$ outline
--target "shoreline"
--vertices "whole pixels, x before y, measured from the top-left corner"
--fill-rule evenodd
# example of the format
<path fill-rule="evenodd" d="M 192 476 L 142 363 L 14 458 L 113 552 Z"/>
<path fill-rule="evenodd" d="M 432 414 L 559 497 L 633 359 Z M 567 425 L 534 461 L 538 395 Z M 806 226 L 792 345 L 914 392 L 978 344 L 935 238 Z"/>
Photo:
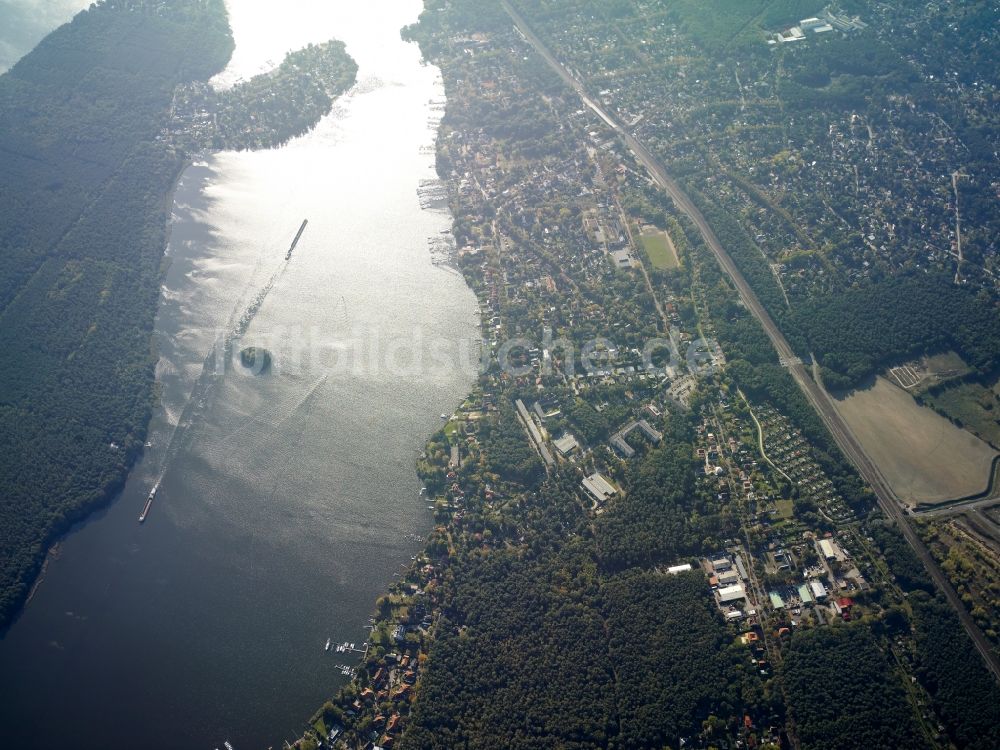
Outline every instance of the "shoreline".
<path fill-rule="evenodd" d="M 157 300 L 153 327 L 150 332 L 151 371 L 148 410 L 141 428 L 134 436 L 138 448 L 134 448 L 127 453 L 122 474 L 98 492 L 98 497 L 67 512 L 65 522 L 45 534 L 43 545 L 44 549 L 29 572 L 30 584 L 22 600 L 15 603 L 7 617 L 0 617 L 0 639 L 4 636 L 18 621 L 44 581 L 51 559 L 58 559 L 58 555 L 52 556 L 70 536 L 92 520 L 100 511 L 109 509 L 117 500 L 121 499 L 126 484 L 145 452 L 145 442 L 160 395 L 155 370 L 159 359 L 155 339 L 155 319 L 159 312 L 160 294 L 170 261 L 167 252 L 171 235 L 174 198 L 180 182 L 187 169 L 194 164 L 195 157 L 187 157 L 173 178 L 162 202 L 163 209 L 166 215 L 166 237 L 161 254 L 158 269 Z"/>
<path fill-rule="evenodd" d="M 436 518 L 440 509 L 432 491 L 427 489 L 432 482 L 421 473 L 421 466 L 428 458 L 430 449 L 438 436 L 447 441 L 445 427 L 480 388 L 480 373 L 476 373 L 470 388 L 462 394 L 457 406 L 439 428 L 426 436 L 412 465 L 415 478 L 423 485 L 418 498 L 426 504 L 431 518 L 426 533 L 412 532 L 412 537 L 419 545 L 410 561 L 399 566 L 399 573 L 395 573 L 379 591 L 368 613 L 368 636 L 365 640 L 364 651 L 349 677 L 312 715 L 306 723 L 305 734 L 299 734 L 295 740 L 284 744 L 287 750 L 300 747 L 302 742 L 315 728 L 317 722 L 324 722 L 326 708 L 343 700 L 345 696 L 361 694 L 358 676 L 363 673 L 370 654 L 377 645 L 375 635 L 378 625 L 388 619 L 384 613 L 385 602 L 401 592 L 404 583 L 421 577 L 421 569 L 438 566 L 427 562 L 434 559 L 428 552 L 436 542 L 435 537 L 451 523 L 443 523 Z M 451 192 L 452 185 L 449 176 L 441 173 L 438 158 L 449 100 L 447 93 L 447 80 L 442 69 L 425 57 L 421 48 L 421 65 L 436 67 L 440 75 L 441 97 L 444 101 L 439 118 L 433 132 L 434 175 L 446 192 L 443 209 L 448 212 L 449 224 L 446 232 L 454 241 L 458 218 L 454 208 Z M 464 286 L 476 298 L 473 316 L 476 338 L 484 340 L 484 323 L 488 319 L 484 302 L 457 260 L 459 256 L 457 244 L 442 252 L 436 252 L 432 246 L 427 248 L 430 265 L 460 277 Z M 441 614 L 441 605 L 428 606 L 434 622 L 427 628 L 419 649 L 420 660 L 426 657 L 435 639 L 434 631 Z M 405 43 L 420 45 L 418 41 L 405 39 L 405 27 L 400 31 Z M 414 658 L 410 665 L 414 667 L 419 659 Z M 396 651 L 405 652 L 403 647 L 397 646 Z M 422 211 L 433 210 L 421 206 Z"/>
<path fill-rule="evenodd" d="M 145 414 L 130 437 L 135 442 L 126 450 L 121 471 L 102 487 L 95 488 L 90 498 L 71 508 L 65 509 L 63 521 L 45 530 L 41 535 L 42 548 L 24 571 L 20 593 L 13 597 L 8 610 L 0 613 L 0 637 L 7 633 L 20 617 L 31 598 L 36 593 L 48 561 L 47 557 L 49 548 L 62 542 L 81 524 L 87 523 L 95 513 L 110 507 L 119 498 L 132 474 L 142 457 L 155 409 L 161 396 L 155 372 L 159 359 L 155 335 L 155 321 L 159 313 L 163 282 L 170 267 L 170 257 L 167 253 L 172 233 L 175 198 L 180 183 L 187 170 L 198 162 L 209 159 L 216 153 L 232 149 L 207 152 L 202 149 L 189 153 L 171 143 L 165 147 L 168 156 L 178 160 L 178 165 L 159 202 L 159 207 L 164 220 L 164 238 L 155 270 L 156 286 L 149 291 L 156 294 L 149 333 L 148 391 Z M 353 75 L 354 80 L 338 94 L 330 97 L 330 108 L 301 132 L 294 133 L 273 146 L 255 150 L 270 150 L 283 147 L 290 141 L 311 132 L 324 117 L 328 116 L 337 102 L 357 84 L 357 69 L 355 64 Z M 167 116 L 164 127 L 169 126 L 171 119 Z"/>
<path fill-rule="evenodd" d="M 40 570 L 32 587 L 21 609 L 26 608 L 30 603 L 36 592 L 43 582 L 45 578 L 50 560 L 55 559 L 59 559 L 61 541 L 53 544 L 48 549 Z"/>

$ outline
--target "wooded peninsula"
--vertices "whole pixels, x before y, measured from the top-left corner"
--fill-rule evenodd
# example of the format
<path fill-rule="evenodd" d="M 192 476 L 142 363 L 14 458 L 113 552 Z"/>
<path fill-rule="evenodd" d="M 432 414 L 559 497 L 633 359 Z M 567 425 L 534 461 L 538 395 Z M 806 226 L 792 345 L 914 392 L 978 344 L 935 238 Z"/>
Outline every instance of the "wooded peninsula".
<path fill-rule="evenodd" d="M 0 239 L 0 345 L 5 353 L 0 374 L 0 550 L 0 627 L 7 626 L 26 597 L 48 549 L 68 528 L 117 495 L 142 448 L 153 404 L 156 355 L 151 340 L 159 293 L 173 187 L 192 155 L 213 148 L 256 148 L 276 146 L 311 128 L 354 81 L 357 66 L 337 41 L 292 53 L 280 67 L 226 91 L 208 95 L 207 80 L 224 68 L 232 53 L 233 41 L 223 0 L 187 0 L 153 4 L 136 0 L 104 0 L 75 16 L 0 77 Z M 197 124 L 212 121 L 210 132 Z M 191 91 L 204 92 L 191 102 Z"/>

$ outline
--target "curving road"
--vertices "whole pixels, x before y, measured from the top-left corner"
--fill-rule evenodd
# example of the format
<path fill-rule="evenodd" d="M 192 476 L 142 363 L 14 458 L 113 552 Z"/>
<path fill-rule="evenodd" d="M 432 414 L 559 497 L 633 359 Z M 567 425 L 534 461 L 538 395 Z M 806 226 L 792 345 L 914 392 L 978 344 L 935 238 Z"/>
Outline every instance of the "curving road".
<path fill-rule="evenodd" d="M 805 367 L 724 248 L 699 210 L 648 149 L 597 102 L 590 98 L 584 86 L 553 55 L 532 30 L 523 17 L 505 0 L 501 0 L 501 4 L 523 36 L 567 85 L 576 91 L 584 103 L 619 135 L 638 161 L 646 168 L 655 182 L 671 197 L 678 209 L 685 213 L 698 229 L 703 239 L 734 284 L 744 304 L 759 321 L 782 361 L 843 452 L 874 491 L 884 513 L 894 521 L 925 567 L 935 583 L 949 601 L 994 678 L 1000 681 L 1000 661 L 993 652 L 989 642 L 972 619 L 955 591 L 907 519 L 890 486 L 874 463 L 869 458 L 835 408 L 828 394 L 808 374 Z"/>
<path fill-rule="evenodd" d="M 960 514 L 969 511 L 973 511 L 1000 504 L 1000 454 L 994 458 L 991 468 L 990 480 L 985 491 L 975 496 L 938 504 L 928 507 L 916 507 L 911 514 L 920 518 L 930 518 Z"/>

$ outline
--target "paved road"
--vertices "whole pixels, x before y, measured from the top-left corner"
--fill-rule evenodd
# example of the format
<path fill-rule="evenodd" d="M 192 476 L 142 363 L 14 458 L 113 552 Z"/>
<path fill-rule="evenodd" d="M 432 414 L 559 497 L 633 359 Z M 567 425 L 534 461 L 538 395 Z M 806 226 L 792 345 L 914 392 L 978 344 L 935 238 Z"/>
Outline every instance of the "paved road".
<path fill-rule="evenodd" d="M 891 488 L 875 464 L 869 458 L 835 408 L 828 394 L 812 379 L 784 336 L 721 244 L 703 215 L 650 151 L 595 100 L 591 99 L 583 85 L 556 59 L 523 18 L 506 0 L 501 0 L 502 5 L 524 37 L 566 83 L 577 92 L 585 104 L 618 133 L 638 161 L 647 169 L 654 180 L 672 199 L 679 210 L 685 213 L 695 225 L 722 268 L 732 280 L 743 302 L 761 324 L 782 361 L 841 449 L 873 490 L 884 513 L 894 520 L 936 584 L 951 604 L 990 671 L 1000 682 L 1000 663 L 986 638 L 969 615 L 957 594 L 907 519 Z"/>
<path fill-rule="evenodd" d="M 1000 455 L 993 460 L 989 484 L 983 497 L 955 501 L 924 508 L 917 508 L 911 514 L 921 518 L 927 518 L 956 515 L 964 512 L 977 510 L 1000 504 Z"/>

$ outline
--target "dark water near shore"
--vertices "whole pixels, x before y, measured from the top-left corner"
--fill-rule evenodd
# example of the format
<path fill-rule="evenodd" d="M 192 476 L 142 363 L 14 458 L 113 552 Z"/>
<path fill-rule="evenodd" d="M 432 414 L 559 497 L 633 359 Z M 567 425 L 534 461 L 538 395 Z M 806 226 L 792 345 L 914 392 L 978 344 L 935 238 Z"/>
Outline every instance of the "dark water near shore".
<path fill-rule="evenodd" d="M 418 49 L 399 40 L 399 28 L 416 19 L 420 0 L 364 4 L 235 2 L 231 6 L 237 50 L 223 83 L 254 74 L 291 48 L 337 36 L 360 65 L 358 84 L 314 132 L 276 151 L 213 156 L 186 171 L 176 194 L 169 260 L 156 327 L 162 404 L 151 425 L 150 446 L 116 503 L 66 539 L 36 595 L 0 645 L 0 747 L 215 748 L 228 738 L 238 750 L 276 745 L 300 731 L 307 716 L 345 679 L 335 665 L 351 661 L 322 649 L 326 639 L 363 643 L 374 600 L 419 547 L 431 521 L 412 466 L 425 441 L 468 391 L 473 378 L 468 368 L 431 366 L 430 347 L 469 351 L 478 332 L 474 297 L 457 274 L 432 260 L 451 218 L 435 199 L 432 141 L 443 93 L 434 68 L 421 66 Z M 243 340 L 274 352 L 272 370 L 257 377 L 231 365 L 219 373 L 211 356 L 249 308 L 252 314 Z M 158 480 L 160 486 L 146 524 L 136 522 L 147 494 Z M 303 218 L 310 221 L 287 265 L 284 255 Z"/>

